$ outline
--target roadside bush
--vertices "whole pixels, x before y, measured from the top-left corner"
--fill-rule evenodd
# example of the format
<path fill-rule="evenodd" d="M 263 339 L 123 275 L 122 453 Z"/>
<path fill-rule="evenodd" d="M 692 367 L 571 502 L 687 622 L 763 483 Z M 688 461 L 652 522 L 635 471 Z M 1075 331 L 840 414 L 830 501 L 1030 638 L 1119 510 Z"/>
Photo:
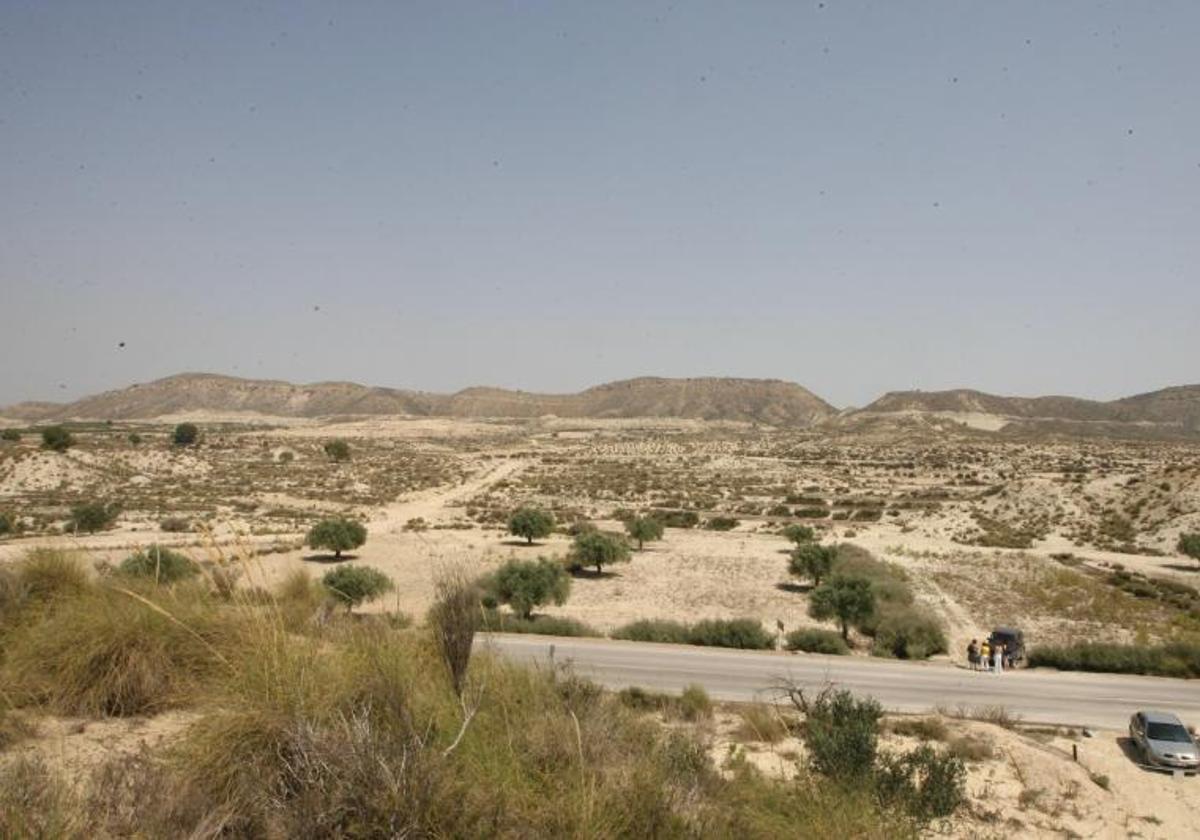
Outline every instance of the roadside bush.
<path fill-rule="evenodd" d="M 509 519 L 508 527 L 510 534 L 526 539 L 528 544 L 532 544 L 535 539 L 543 539 L 553 533 L 555 522 L 553 515 L 547 511 L 530 507 L 521 507 L 512 513 Z"/>
<path fill-rule="evenodd" d="M 96 502 L 79 504 L 71 508 L 70 516 L 65 524 L 68 531 L 93 533 L 113 527 L 120 513 L 120 507 L 115 504 L 108 504 Z"/>
<path fill-rule="evenodd" d="M 0 432 L 0 440 L 3 440 L 7 442 L 17 442 L 21 440 L 22 436 L 19 430 L 12 428 L 8 428 Z"/>
<path fill-rule="evenodd" d="M 333 518 L 320 521 L 310 529 L 306 537 L 306 544 L 313 549 L 325 549 L 334 551 L 335 558 L 340 559 L 342 551 L 354 549 L 364 544 L 367 537 L 367 530 L 362 523 L 346 518 Z"/>
<path fill-rule="evenodd" d="M 126 576 L 150 579 L 158 583 L 170 584 L 196 575 L 200 568 L 189 558 L 181 553 L 155 545 L 152 545 L 125 558 L 118 568 L 119 573 Z"/>
<path fill-rule="evenodd" d="M 365 602 L 372 601 L 393 590 L 394 585 L 390 578 L 375 568 L 364 566 L 345 565 L 328 571 L 322 578 L 322 584 L 336 600 L 344 604 L 348 611 Z"/>
<path fill-rule="evenodd" d="M 434 638 L 450 676 L 455 693 L 461 697 L 472 652 L 474 636 L 480 624 L 480 613 L 476 587 L 468 580 L 460 567 L 448 567 L 439 572 L 435 581 L 435 601 L 429 611 L 427 624 L 432 628 Z"/>
<path fill-rule="evenodd" d="M 508 605 L 522 618 L 529 620 L 535 607 L 551 603 L 560 606 L 566 602 L 571 589 L 571 578 L 562 565 L 557 561 L 541 557 L 535 561 L 511 559 L 486 578 L 483 583 L 484 591 L 492 593 L 497 601 Z"/>
<path fill-rule="evenodd" d="M 719 531 L 729 531 L 737 528 L 740 523 L 736 518 L 721 516 L 715 516 L 706 521 L 705 526 L 708 530 Z"/>
<path fill-rule="evenodd" d="M 195 444 L 199 437 L 199 429 L 194 423 L 180 423 L 175 428 L 172 437 L 172 442 L 178 446 L 189 446 Z"/>
<path fill-rule="evenodd" d="M 611 638 L 616 639 L 643 642 L 682 644 L 689 644 L 689 627 L 684 623 L 670 620 L 656 619 L 642 619 L 624 625 L 612 631 Z"/>
<path fill-rule="evenodd" d="M 62 426 L 55 426 L 44 427 L 41 431 L 42 445 L 43 448 L 58 452 L 64 452 L 75 443 L 74 438 L 70 432 Z"/>
<path fill-rule="evenodd" d="M 528 619 L 512 614 L 507 614 L 485 608 L 482 615 L 481 626 L 483 630 L 491 632 L 529 634 L 570 637 L 602 637 L 603 633 L 581 621 L 565 617 L 544 615 L 536 615 Z"/>
<path fill-rule="evenodd" d="M 760 650 L 773 649 L 775 640 L 766 632 L 758 619 L 744 618 L 742 619 L 705 619 L 690 626 L 688 634 L 688 643 L 693 645 Z"/>
<path fill-rule="evenodd" d="M 900 659 L 925 659 L 932 655 L 947 652 L 947 642 L 942 624 L 939 619 L 925 608 L 913 607 L 884 607 L 874 628 L 873 655 L 893 657 Z"/>
<path fill-rule="evenodd" d="M 839 655 L 847 655 L 850 651 L 849 647 L 837 631 L 807 628 L 803 628 L 789 632 L 786 637 L 785 646 L 788 650 L 822 654 Z"/>
<path fill-rule="evenodd" d="M 746 618 L 729 620 L 717 619 L 703 620 L 691 625 L 675 621 L 643 619 L 619 627 L 610 634 L 612 638 L 623 640 L 762 650 L 774 648 L 774 640 L 764 629 L 757 619 Z"/>
<path fill-rule="evenodd" d="M 1052 667 L 1060 670 L 1134 674 L 1193 678 L 1200 677 L 1200 644 L 1185 642 L 1172 642 L 1159 645 L 1145 646 L 1110 643 L 1083 643 L 1055 646 L 1039 646 L 1030 652 L 1028 662 L 1030 667 Z"/>

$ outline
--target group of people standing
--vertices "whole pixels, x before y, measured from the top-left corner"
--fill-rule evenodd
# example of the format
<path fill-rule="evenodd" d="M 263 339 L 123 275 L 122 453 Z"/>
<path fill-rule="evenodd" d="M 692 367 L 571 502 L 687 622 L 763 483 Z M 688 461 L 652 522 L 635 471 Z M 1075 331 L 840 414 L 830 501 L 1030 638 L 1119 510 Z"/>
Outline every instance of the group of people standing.
<path fill-rule="evenodd" d="M 1012 664 L 1011 655 L 1007 652 L 1003 643 L 995 642 L 986 639 L 980 644 L 973 638 L 967 648 L 967 657 L 970 669 L 975 670 L 990 671 L 997 674 L 1003 673 L 1006 667 L 1011 668 Z"/>

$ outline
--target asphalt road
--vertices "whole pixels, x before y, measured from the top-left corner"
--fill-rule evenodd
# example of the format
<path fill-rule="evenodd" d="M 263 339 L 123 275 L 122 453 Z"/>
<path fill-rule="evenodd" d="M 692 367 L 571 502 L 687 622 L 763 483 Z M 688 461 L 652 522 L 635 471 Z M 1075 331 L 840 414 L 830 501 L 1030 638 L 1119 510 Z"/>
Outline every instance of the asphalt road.
<path fill-rule="evenodd" d="M 944 708 L 1002 706 L 1025 721 L 1124 730 L 1133 711 L 1144 708 L 1174 711 L 1189 725 L 1200 725 L 1200 681 L 1118 675 L 1019 670 L 998 675 L 974 672 L 944 663 L 916 663 L 862 658 L 731 650 L 606 640 L 493 634 L 477 637 L 476 648 L 489 648 L 516 660 L 549 664 L 551 653 L 557 666 L 569 663 L 575 671 L 613 689 L 636 686 L 651 690 L 677 693 L 690 684 L 701 684 L 714 699 L 740 701 L 771 698 L 771 689 L 782 677 L 804 687 L 819 688 L 828 683 L 877 698 L 889 711 L 924 712 L 940 706 Z"/>

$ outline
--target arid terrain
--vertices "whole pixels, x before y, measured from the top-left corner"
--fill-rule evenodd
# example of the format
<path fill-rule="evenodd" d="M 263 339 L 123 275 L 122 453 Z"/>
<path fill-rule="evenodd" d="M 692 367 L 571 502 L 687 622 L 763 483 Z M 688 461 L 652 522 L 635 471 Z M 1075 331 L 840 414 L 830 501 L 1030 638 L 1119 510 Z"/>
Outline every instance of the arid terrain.
<path fill-rule="evenodd" d="M 334 559 L 303 544 L 309 526 L 334 513 L 363 521 L 369 538 L 346 559 L 384 571 L 396 590 L 362 611 L 401 612 L 420 619 L 433 601 L 435 577 L 449 566 L 483 574 L 510 558 L 563 557 L 570 549 L 569 527 L 583 521 L 617 532 L 626 513 L 693 513 L 695 527 L 667 527 L 664 536 L 601 575 L 577 574 L 568 602 L 539 612 L 576 619 L 603 633 L 638 619 L 753 618 L 772 633 L 825 625 L 808 616 L 808 587 L 788 575 L 784 525 L 810 524 L 824 543 L 856 545 L 902 569 L 914 594 L 945 625 L 950 654 L 934 657 L 947 668 L 962 662 L 967 642 L 1003 624 L 1022 628 L 1031 646 L 1084 641 L 1156 642 L 1200 639 L 1200 565 L 1174 552 L 1180 533 L 1200 530 L 1200 441 L 1181 434 L 1133 436 L 1006 433 L 993 405 L 935 405 L 921 412 L 909 401 L 832 426 L 689 417 L 462 417 L 362 414 L 352 417 L 276 416 L 197 408 L 183 400 L 159 416 L 70 423 L 76 444 L 62 453 L 40 448 L 35 425 L 17 415 L 7 425 L 22 430 L 21 440 L 0 442 L 0 512 L 10 513 L 20 532 L 0 540 L 0 562 L 18 560 L 34 547 L 70 548 L 103 568 L 150 544 L 180 548 L 198 559 L 247 558 L 240 585 L 271 589 L 298 569 L 321 575 Z M 1198 781 L 1147 774 L 1130 761 L 1114 733 L 1043 732 L 951 719 L 941 740 L 970 736 L 990 745 L 971 760 L 969 781 L 974 803 L 956 831 L 977 836 L 1181 837 L 1200 804 Z M 68 766 L 101 752 L 169 736 L 188 720 L 185 713 L 135 723 L 44 721 L 29 750 L 49 751 Z M 799 746 L 793 737 L 772 745 L 730 733 L 739 712 L 723 711 L 712 725 L 713 751 L 791 767 Z M 559 528 L 531 546 L 507 533 L 508 516 L 521 504 L 552 510 Z M 115 527 L 91 535 L 64 527 L 72 506 L 90 500 L 120 505 Z M 175 422 L 199 424 L 200 442 L 178 447 L 169 440 Z M 349 460 L 331 461 L 323 449 L 333 439 L 349 443 Z M 1070 762 L 1071 744 L 1079 746 L 1085 765 Z M 709 527 L 723 518 L 737 521 L 725 531 Z"/>

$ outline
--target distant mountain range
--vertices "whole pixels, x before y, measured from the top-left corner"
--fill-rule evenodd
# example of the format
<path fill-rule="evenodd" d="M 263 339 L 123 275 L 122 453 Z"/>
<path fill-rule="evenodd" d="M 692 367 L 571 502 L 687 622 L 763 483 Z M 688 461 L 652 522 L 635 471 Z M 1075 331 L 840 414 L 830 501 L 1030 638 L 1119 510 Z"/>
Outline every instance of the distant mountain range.
<path fill-rule="evenodd" d="M 69 403 L 24 403 L 0 409 L 0 416 L 24 422 L 78 419 L 144 420 L 163 416 L 202 412 L 224 415 L 244 413 L 271 417 L 312 418 L 339 416 L 401 415 L 476 418 L 486 417 L 669 418 L 740 421 L 787 427 L 828 427 L 836 431 L 909 425 L 970 428 L 1012 434 L 1036 432 L 1164 437 L 1200 436 L 1200 385 L 1178 386 L 1107 402 L 1060 396 L 1004 397 L 971 390 L 890 392 L 862 409 L 841 411 L 798 384 L 777 380 L 729 378 L 637 378 L 600 385 L 574 394 L 543 394 L 475 386 L 449 395 L 334 382 L 299 385 L 281 381 L 253 380 L 210 374 L 187 373 L 88 397 Z"/>

